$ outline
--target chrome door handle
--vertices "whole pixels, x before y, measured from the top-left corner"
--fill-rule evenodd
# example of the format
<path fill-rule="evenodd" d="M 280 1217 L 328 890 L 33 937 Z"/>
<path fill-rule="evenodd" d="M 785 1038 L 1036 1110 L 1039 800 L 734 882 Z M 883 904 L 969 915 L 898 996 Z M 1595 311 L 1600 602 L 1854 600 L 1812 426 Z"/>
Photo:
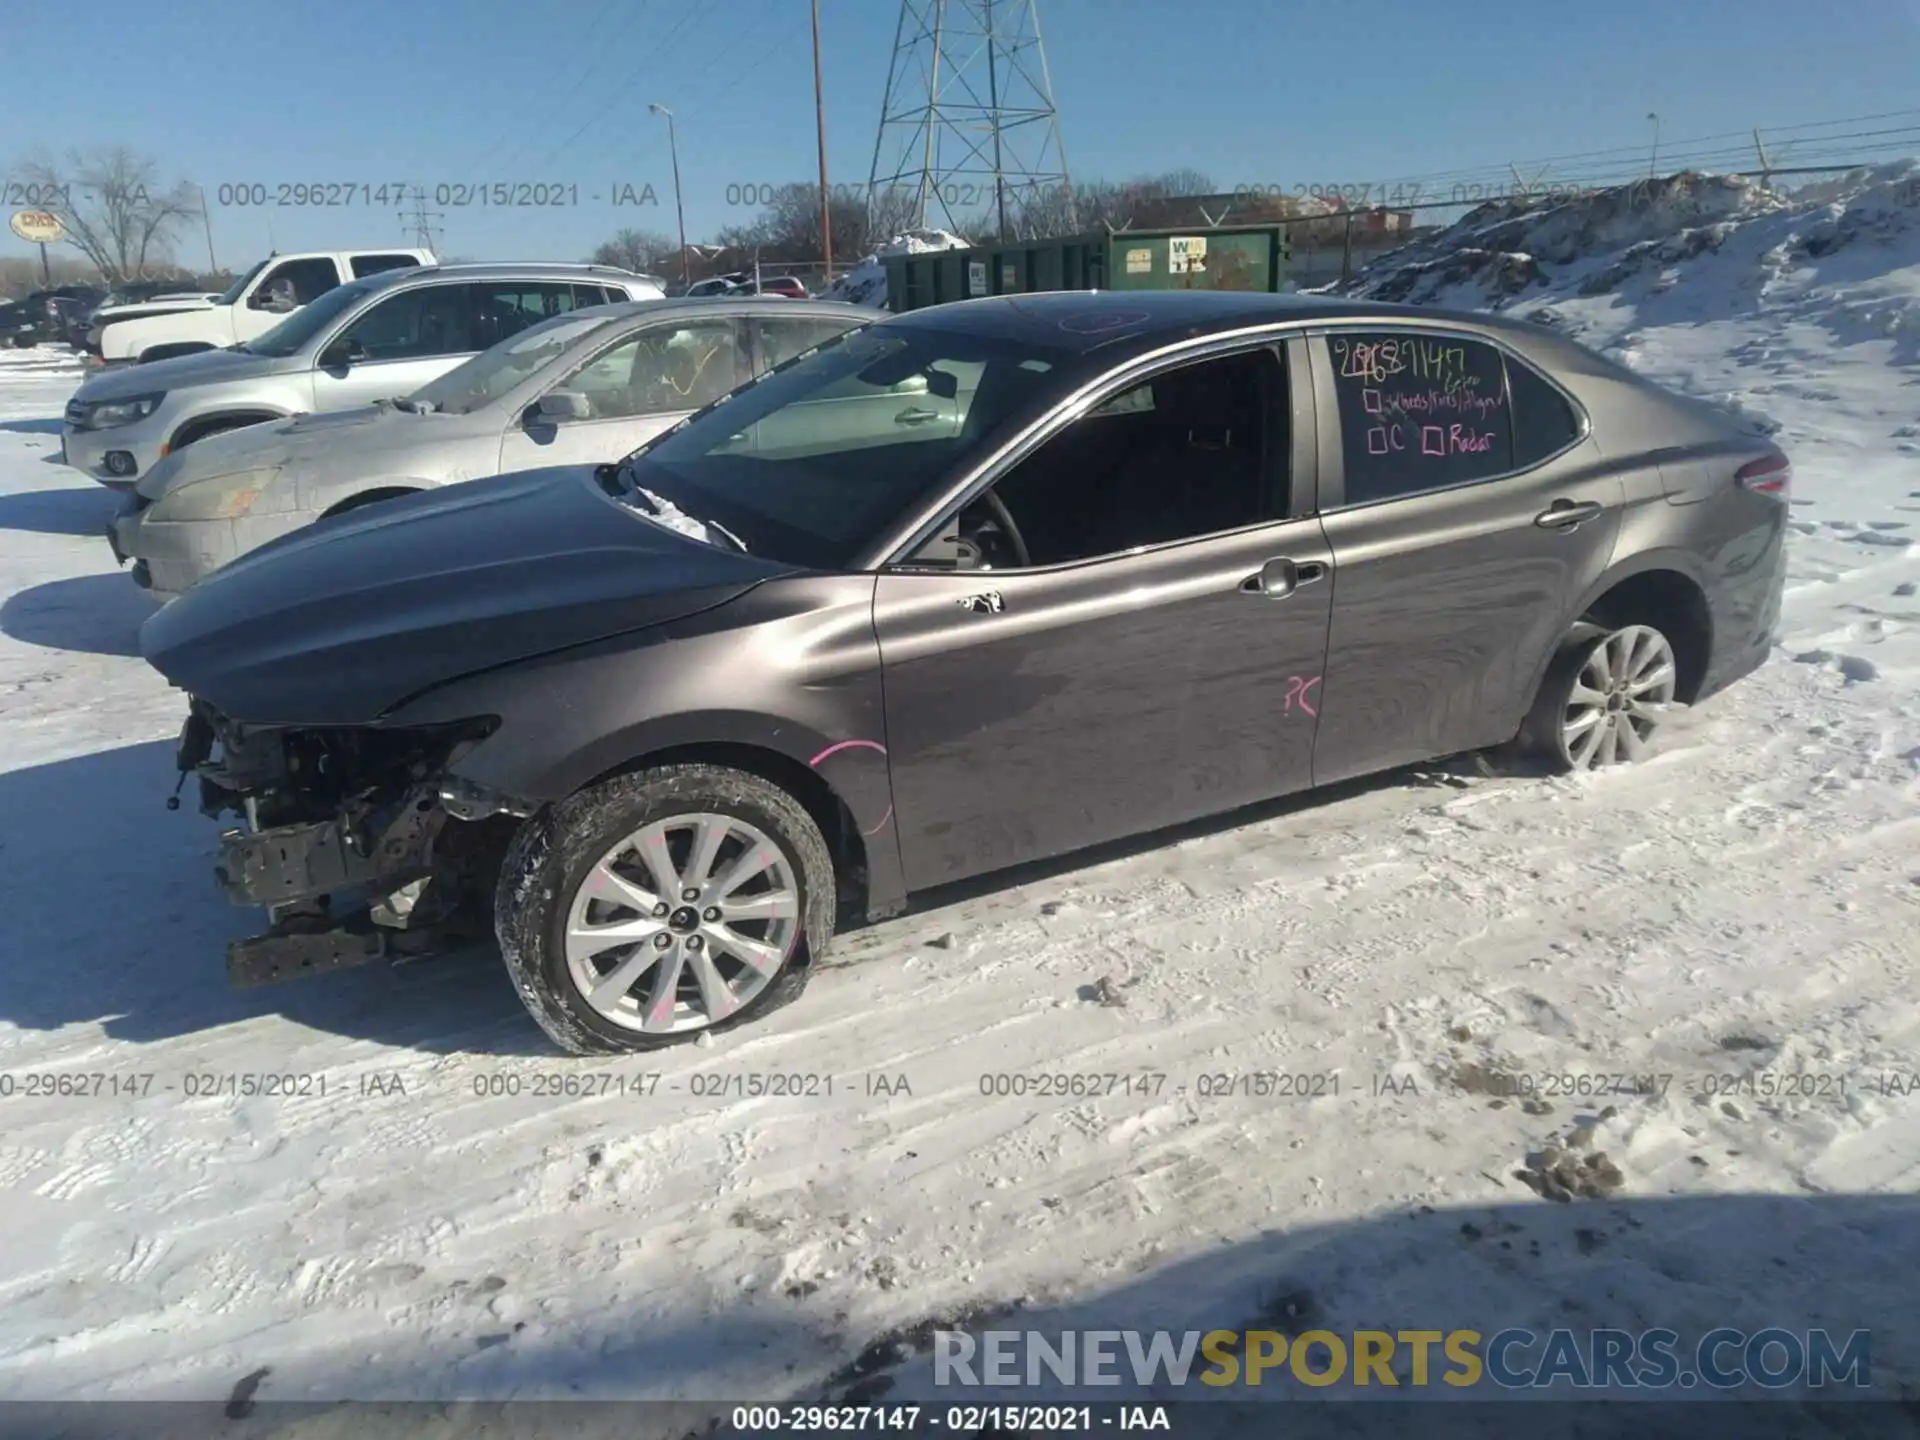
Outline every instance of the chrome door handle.
<path fill-rule="evenodd" d="M 1328 567 L 1320 562 L 1297 563 L 1289 559 L 1277 558 L 1265 562 L 1259 572 L 1243 581 L 1240 588 L 1243 593 L 1261 595 L 1275 599 L 1287 597 L 1301 586 L 1322 579 L 1327 573 Z"/>
<path fill-rule="evenodd" d="M 939 411 L 915 407 L 910 407 L 898 413 L 894 418 L 896 424 L 907 425 L 919 425 L 939 418 Z"/>
<path fill-rule="evenodd" d="M 1569 531 L 1602 513 L 1604 506 L 1596 502 L 1574 502 L 1559 499 L 1535 517 L 1535 524 L 1543 528 Z"/>

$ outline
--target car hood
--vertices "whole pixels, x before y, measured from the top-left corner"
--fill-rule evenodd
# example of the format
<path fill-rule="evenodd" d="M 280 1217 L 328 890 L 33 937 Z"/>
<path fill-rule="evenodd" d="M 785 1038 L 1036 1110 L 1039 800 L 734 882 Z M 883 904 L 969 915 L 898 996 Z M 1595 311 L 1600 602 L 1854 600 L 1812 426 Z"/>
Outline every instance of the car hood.
<path fill-rule="evenodd" d="M 98 325 L 179 313 L 184 311 L 214 308 L 211 299 L 179 298 L 180 299 L 137 302 L 114 306 L 101 306 L 91 312 L 89 319 Z"/>
<path fill-rule="evenodd" d="M 261 356 L 228 348 L 199 352 L 101 372 L 86 380 L 75 398 L 83 402 L 124 399 L 156 392 L 167 392 L 191 386 L 242 380 L 274 374 L 294 366 L 288 359 Z"/>
<path fill-rule="evenodd" d="M 523 472 L 389 501 L 296 531 L 222 568 L 155 613 L 141 629 L 142 655 L 169 681 L 238 720 L 259 724 L 362 725 L 426 689 L 471 674 L 657 625 L 708 609 L 793 569 L 705 544 L 655 525 L 605 494 L 588 465 Z"/>

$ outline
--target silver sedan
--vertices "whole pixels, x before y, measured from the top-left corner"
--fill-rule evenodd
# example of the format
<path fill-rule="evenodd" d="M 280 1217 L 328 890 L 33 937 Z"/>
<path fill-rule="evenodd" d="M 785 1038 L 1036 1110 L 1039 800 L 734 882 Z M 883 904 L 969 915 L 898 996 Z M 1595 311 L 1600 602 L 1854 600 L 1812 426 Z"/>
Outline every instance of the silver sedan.
<path fill-rule="evenodd" d="M 395 496 L 518 470 L 618 460 L 692 411 L 798 354 L 879 316 L 848 304 L 758 298 L 643 301 L 582 309 L 530 327 L 402 399 L 215 434 L 158 462 L 128 496 L 109 534 L 116 558 L 155 599 L 165 602 L 240 555 L 317 520 Z"/>

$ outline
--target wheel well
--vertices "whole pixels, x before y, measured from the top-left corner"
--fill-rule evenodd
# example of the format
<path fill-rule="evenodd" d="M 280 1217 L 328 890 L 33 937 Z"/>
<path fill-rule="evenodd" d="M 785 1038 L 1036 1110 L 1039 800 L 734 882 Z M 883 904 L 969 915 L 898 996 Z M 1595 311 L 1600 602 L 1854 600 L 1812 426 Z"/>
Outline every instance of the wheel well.
<path fill-rule="evenodd" d="M 392 486 L 360 492 L 339 502 L 324 512 L 321 519 L 339 515 L 374 503 L 419 493 L 418 489 L 412 487 Z"/>
<path fill-rule="evenodd" d="M 1592 603 L 1582 620 L 1614 629 L 1633 624 L 1646 624 L 1659 629 L 1672 644 L 1677 665 L 1676 699 L 1689 704 L 1697 697 L 1706 675 L 1712 644 L 1712 620 L 1703 591 L 1692 579 L 1672 570 L 1653 570 L 1628 577 Z"/>
<path fill-rule="evenodd" d="M 187 422 L 177 430 L 169 442 L 169 452 L 178 450 L 196 441 L 217 433 L 274 420 L 281 418 L 276 412 L 241 412 Z"/>
<path fill-rule="evenodd" d="M 820 829 L 835 863 L 838 905 L 843 925 L 865 919 L 869 873 L 865 840 L 847 804 L 819 773 L 803 763 L 777 751 L 750 744 L 730 742 L 709 742 L 673 747 L 639 756 L 597 775 L 589 784 L 661 765 L 694 763 L 722 765 L 755 774 L 781 787 L 801 802 Z"/>

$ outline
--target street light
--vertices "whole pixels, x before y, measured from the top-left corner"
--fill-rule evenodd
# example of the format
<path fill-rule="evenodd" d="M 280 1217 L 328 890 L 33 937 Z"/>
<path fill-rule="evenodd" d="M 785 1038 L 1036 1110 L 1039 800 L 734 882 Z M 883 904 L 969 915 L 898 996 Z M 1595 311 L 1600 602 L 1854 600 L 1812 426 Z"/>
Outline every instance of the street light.
<path fill-rule="evenodd" d="M 690 265 L 686 236 L 680 174 L 677 156 L 677 138 L 672 110 L 657 103 L 649 103 L 650 111 L 666 118 L 668 126 L 676 202 L 680 252 L 682 260 L 683 287 L 690 287 Z"/>

